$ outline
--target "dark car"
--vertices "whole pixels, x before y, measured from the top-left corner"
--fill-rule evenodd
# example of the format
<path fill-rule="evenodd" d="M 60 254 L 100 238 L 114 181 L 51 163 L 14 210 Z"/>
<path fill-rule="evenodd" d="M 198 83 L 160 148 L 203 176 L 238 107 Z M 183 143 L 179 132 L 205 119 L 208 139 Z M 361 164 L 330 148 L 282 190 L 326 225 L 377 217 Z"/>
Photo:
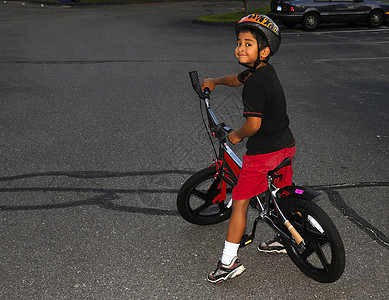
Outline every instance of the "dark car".
<path fill-rule="evenodd" d="M 274 20 L 279 20 L 288 27 L 292 27 L 298 24 L 302 24 L 303 28 L 307 30 L 314 30 L 318 27 L 319 23 L 342 23 L 367 22 L 369 26 L 378 27 L 382 25 L 385 20 L 389 20 L 389 4 L 377 1 L 361 0 L 344 0 L 340 1 L 336 0 L 331 1 L 317 0 L 271 0 L 271 11 L 267 15 Z"/>

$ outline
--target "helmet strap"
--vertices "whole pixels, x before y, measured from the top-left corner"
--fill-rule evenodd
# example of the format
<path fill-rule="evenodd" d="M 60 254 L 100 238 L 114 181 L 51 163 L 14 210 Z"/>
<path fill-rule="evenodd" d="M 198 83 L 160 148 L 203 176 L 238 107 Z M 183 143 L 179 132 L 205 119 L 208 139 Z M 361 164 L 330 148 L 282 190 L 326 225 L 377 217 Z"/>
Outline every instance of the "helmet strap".
<path fill-rule="evenodd" d="M 261 63 L 263 63 L 267 64 L 268 62 L 268 60 L 263 60 L 257 59 L 251 67 L 250 65 L 243 63 L 239 62 L 239 64 L 244 66 L 245 67 L 249 69 L 250 73 L 253 73 Z"/>

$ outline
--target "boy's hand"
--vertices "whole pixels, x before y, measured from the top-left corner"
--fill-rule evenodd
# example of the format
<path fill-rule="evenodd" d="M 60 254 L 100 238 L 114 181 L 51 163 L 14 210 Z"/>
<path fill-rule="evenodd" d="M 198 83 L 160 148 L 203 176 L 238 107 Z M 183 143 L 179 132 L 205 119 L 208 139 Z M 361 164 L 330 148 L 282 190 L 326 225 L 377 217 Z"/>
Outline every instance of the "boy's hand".
<path fill-rule="evenodd" d="M 216 86 L 216 85 L 213 78 L 204 78 L 202 82 L 202 86 L 201 87 L 203 91 L 206 87 L 210 89 L 211 92 Z"/>
<path fill-rule="evenodd" d="M 228 138 L 233 145 L 235 145 L 239 143 L 243 138 L 252 136 L 253 135 L 260 129 L 262 122 L 262 118 L 254 117 L 247 117 L 246 121 L 241 128 L 237 129 L 235 129 L 231 132 L 228 134 Z"/>
<path fill-rule="evenodd" d="M 234 145 L 238 144 L 242 139 L 243 138 L 241 138 L 237 135 L 236 130 L 234 130 L 228 134 L 228 138 L 230 142 Z"/>

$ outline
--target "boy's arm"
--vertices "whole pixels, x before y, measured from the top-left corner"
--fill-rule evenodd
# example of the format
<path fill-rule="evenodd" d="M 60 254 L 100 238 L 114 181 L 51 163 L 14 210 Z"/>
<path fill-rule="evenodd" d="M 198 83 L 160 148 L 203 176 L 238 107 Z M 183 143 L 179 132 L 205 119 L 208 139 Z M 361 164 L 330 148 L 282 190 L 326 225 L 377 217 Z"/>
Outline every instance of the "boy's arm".
<path fill-rule="evenodd" d="M 247 117 L 246 121 L 241 128 L 238 129 L 234 129 L 233 131 L 228 134 L 228 138 L 233 145 L 235 145 L 239 143 L 243 138 L 248 137 L 253 135 L 260 129 L 262 121 L 262 118 L 256 117 Z"/>
<path fill-rule="evenodd" d="M 229 75 L 217 78 L 205 78 L 202 83 L 202 89 L 204 90 L 205 87 L 207 87 L 212 91 L 216 86 L 217 85 L 225 85 L 231 87 L 237 87 L 243 84 L 238 80 L 238 74 L 232 74 L 234 75 Z"/>

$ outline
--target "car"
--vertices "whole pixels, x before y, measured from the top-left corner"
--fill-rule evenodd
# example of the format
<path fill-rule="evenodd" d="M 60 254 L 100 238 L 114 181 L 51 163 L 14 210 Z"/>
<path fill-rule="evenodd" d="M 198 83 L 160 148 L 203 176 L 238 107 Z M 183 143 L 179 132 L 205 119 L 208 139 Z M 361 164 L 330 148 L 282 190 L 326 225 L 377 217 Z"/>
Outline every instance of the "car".
<path fill-rule="evenodd" d="M 320 23 L 343 23 L 366 22 L 372 27 L 378 27 L 382 25 L 384 21 L 389 20 L 389 3 L 366 0 L 334 0 L 330 1 L 326 0 L 271 0 L 271 11 L 267 14 L 271 19 L 281 21 L 286 27 L 293 27 L 297 24 L 302 24 L 303 28 L 309 31 L 314 30 L 318 27 Z"/>

